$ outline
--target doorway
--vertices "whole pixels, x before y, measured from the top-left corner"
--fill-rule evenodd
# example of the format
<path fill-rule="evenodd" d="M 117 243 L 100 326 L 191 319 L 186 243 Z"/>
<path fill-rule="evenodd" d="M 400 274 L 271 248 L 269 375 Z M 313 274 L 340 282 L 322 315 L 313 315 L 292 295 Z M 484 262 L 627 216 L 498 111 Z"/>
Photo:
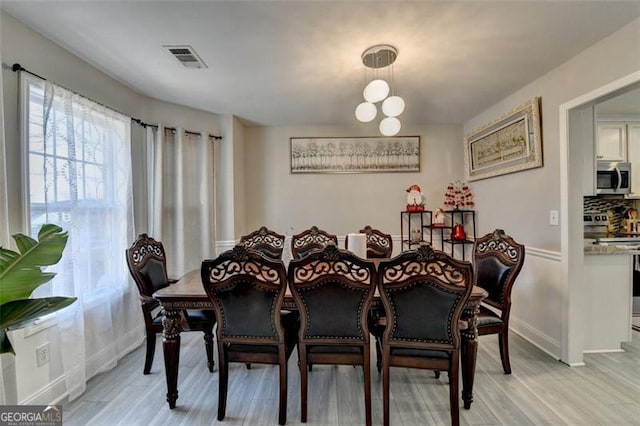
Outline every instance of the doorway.
<path fill-rule="evenodd" d="M 586 313 L 581 283 L 584 266 L 582 214 L 583 212 L 582 194 L 583 180 L 584 147 L 580 145 L 581 141 L 570 132 L 570 126 L 574 121 L 570 118 L 582 115 L 597 102 L 612 96 L 618 91 L 640 82 L 640 70 L 560 105 L 559 129 L 561 194 L 561 258 L 562 282 L 566 297 L 564 317 L 563 339 L 566 343 L 562 349 L 561 360 L 570 365 L 583 365 L 584 335 L 584 320 Z"/>

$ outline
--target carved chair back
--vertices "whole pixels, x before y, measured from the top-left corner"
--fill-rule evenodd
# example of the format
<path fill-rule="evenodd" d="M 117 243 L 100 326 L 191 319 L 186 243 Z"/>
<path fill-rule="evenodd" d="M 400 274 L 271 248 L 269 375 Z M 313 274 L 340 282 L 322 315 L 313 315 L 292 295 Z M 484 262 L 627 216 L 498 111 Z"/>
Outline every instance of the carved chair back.
<path fill-rule="evenodd" d="M 314 251 L 302 259 L 292 260 L 289 265 L 288 278 L 290 289 L 300 313 L 301 324 L 299 340 L 304 344 L 333 344 L 338 343 L 369 344 L 369 332 L 367 322 L 367 315 L 375 293 L 376 271 L 373 262 L 362 259 L 348 251 L 339 249 L 334 245 L 328 245 L 322 250 Z"/>
<path fill-rule="evenodd" d="M 380 296 L 386 311 L 387 323 L 383 338 L 383 347 L 400 348 L 399 351 L 406 351 L 409 356 L 412 349 L 453 351 L 460 346 L 459 321 L 463 308 L 469 297 L 473 286 L 473 269 L 469 262 L 459 261 L 440 251 L 433 250 L 431 246 L 425 245 L 416 250 L 407 251 L 390 260 L 380 262 L 378 269 L 378 283 Z M 396 349 L 391 349 L 392 355 Z"/>
<path fill-rule="evenodd" d="M 364 377 L 365 425 L 371 425 L 370 345 L 367 317 L 374 296 L 376 279 L 376 270 L 373 262 L 361 258 L 346 250 L 339 250 L 333 242 L 320 250 L 313 250 L 301 259 L 294 259 L 289 263 L 288 274 L 289 285 L 300 314 L 299 355 L 301 382 L 301 422 L 307 422 L 307 395 L 308 391 L 307 366 L 310 370 L 313 364 L 362 365 Z"/>
<path fill-rule="evenodd" d="M 162 243 L 144 233 L 139 235 L 130 248 L 126 249 L 126 256 L 128 267 L 141 296 L 145 296 L 150 299 L 154 292 L 169 285 L 169 280 L 167 275 L 165 251 Z"/>
<path fill-rule="evenodd" d="M 367 225 L 358 232 L 366 234 L 367 258 L 389 258 L 392 256 L 393 246 L 392 235 L 384 233 L 377 229 L 372 228 L 371 226 Z M 345 248 L 348 248 L 348 235 L 345 239 Z"/>
<path fill-rule="evenodd" d="M 218 320 L 217 335 L 218 341 L 222 343 L 269 344 L 285 344 L 285 336 L 280 313 L 287 285 L 285 268 L 282 262 L 271 259 L 259 252 L 237 244 L 233 249 L 223 253 L 215 259 L 202 261 L 201 275 L 204 288 L 213 304 Z"/>
<path fill-rule="evenodd" d="M 337 236 L 320 229 L 316 226 L 312 226 L 311 228 L 300 233 L 292 236 L 291 245 L 293 259 L 299 259 L 304 257 L 314 250 L 326 248 L 325 247 L 330 244 L 338 245 Z"/>
<path fill-rule="evenodd" d="M 281 260 L 284 248 L 285 236 L 268 229 L 264 225 L 261 228 L 247 235 L 241 237 L 239 244 L 243 246 L 260 252 L 273 259 Z"/>
<path fill-rule="evenodd" d="M 475 240 L 473 257 L 475 272 L 475 284 L 487 290 L 488 296 L 483 302 L 487 304 L 502 310 L 503 316 L 508 314 L 511 303 L 511 291 L 514 283 L 524 263 L 525 251 L 524 245 L 518 243 L 500 229 L 496 230 Z"/>

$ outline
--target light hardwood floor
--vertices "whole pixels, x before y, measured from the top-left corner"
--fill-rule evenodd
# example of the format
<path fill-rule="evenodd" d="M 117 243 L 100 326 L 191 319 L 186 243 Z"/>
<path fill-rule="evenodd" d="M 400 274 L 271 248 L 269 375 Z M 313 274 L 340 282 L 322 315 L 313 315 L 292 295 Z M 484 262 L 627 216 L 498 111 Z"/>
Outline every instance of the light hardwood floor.
<path fill-rule="evenodd" d="M 570 368 L 545 354 L 515 334 L 511 338 L 511 361 L 513 374 L 508 376 L 502 373 L 496 336 L 482 336 L 480 340 L 474 393 L 475 399 L 470 410 L 461 409 L 461 424 L 480 425 L 640 425 L 640 332 L 633 331 L 633 342 L 624 345 L 625 353 L 586 355 L 586 366 Z M 64 403 L 63 413 L 64 425 L 207 425 L 216 423 L 218 374 L 208 372 L 201 333 L 184 333 L 182 339 L 177 408 L 170 410 L 165 400 L 166 389 L 160 341 L 151 375 L 143 376 L 144 351 L 142 346 L 122 359 L 116 368 L 91 379 L 84 395 L 70 403 Z M 309 376 L 308 425 L 364 425 L 364 409 L 361 370 L 347 366 L 315 366 Z M 391 425 L 418 425 L 449 424 L 448 380 L 445 372 L 437 380 L 431 371 L 391 368 Z M 231 363 L 227 415 L 221 425 L 277 425 L 277 400 L 278 390 L 277 367 L 255 365 L 249 371 L 242 365 Z M 300 424 L 300 382 L 295 353 L 289 361 L 289 378 L 287 424 Z M 382 378 L 374 368 L 372 372 L 373 424 L 382 424 Z"/>

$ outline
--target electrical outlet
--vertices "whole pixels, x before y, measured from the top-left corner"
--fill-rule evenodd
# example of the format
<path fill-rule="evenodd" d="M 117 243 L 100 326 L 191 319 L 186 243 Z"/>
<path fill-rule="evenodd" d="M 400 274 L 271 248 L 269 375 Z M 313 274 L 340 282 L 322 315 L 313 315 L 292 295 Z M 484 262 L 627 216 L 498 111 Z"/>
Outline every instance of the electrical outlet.
<path fill-rule="evenodd" d="M 48 342 L 36 348 L 36 358 L 37 366 L 39 367 L 49 362 L 50 360 L 50 347 Z"/>
<path fill-rule="evenodd" d="M 551 225 L 558 226 L 559 224 L 559 211 L 557 210 L 550 210 L 549 215 L 549 224 Z"/>

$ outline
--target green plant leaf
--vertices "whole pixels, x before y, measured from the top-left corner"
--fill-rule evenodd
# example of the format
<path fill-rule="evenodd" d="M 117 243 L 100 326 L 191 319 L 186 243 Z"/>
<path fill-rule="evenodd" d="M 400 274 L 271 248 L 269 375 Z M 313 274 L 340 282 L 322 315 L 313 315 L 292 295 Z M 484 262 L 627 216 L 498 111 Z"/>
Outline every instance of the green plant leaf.
<path fill-rule="evenodd" d="M 0 330 L 0 354 L 5 353 L 13 353 L 15 356 L 15 353 L 12 346 L 7 334 L 4 330 Z"/>
<path fill-rule="evenodd" d="M 7 328 L 17 328 L 26 324 L 42 316 L 52 313 L 68 306 L 78 299 L 77 298 L 61 297 L 50 297 L 48 298 L 24 299 L 10 301 L 0 305 L 0 353 L 14 353 L 12 346 L 6 334 Z"/>
<path fill-rule="evenodd" d="M 15 234 L 13 237 L 20 253 L 0 247 L 0 305 L 13 300 L 28 298 L 35 288 L 52 279 L 55 275 L 54 273 L 42 272 L 41 267 L 56 264 L 60 259 L 68 238 L 68 233 L 63 231 L 58 225 L 47 224 L 42 226 L 39 232 L 37 241 L 23 234 Z"/>

